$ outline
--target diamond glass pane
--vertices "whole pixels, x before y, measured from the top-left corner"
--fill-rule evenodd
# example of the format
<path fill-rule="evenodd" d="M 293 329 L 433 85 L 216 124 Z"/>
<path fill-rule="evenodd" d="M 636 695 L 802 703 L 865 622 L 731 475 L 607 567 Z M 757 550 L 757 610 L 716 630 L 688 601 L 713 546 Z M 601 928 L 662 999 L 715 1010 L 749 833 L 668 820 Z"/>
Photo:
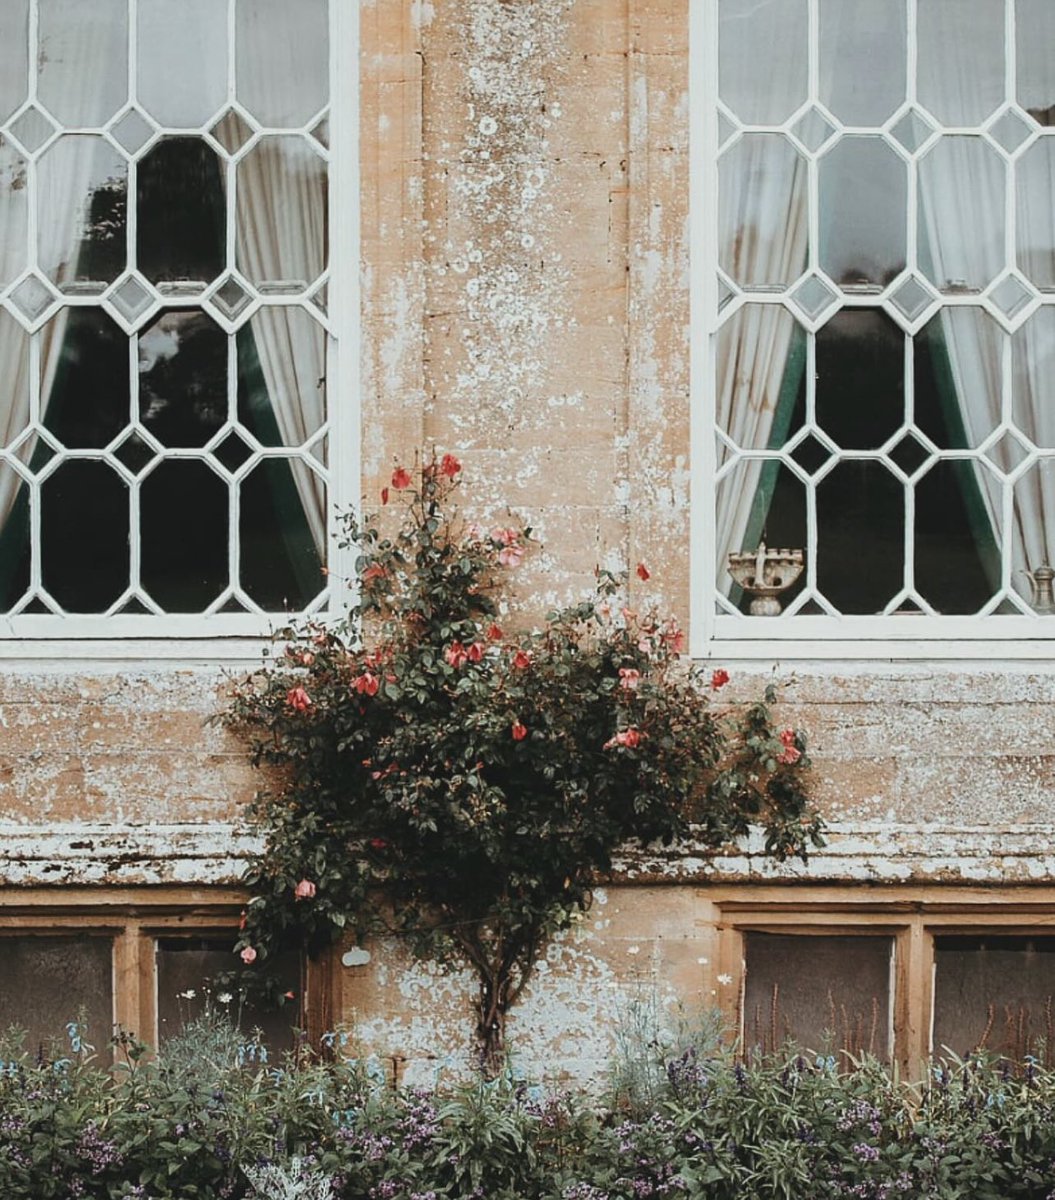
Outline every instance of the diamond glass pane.
<path fill-rule="evenodd" d="M 9 126 L 10 131 L 26 150 L 32 154 L 38 150 L 50 136 L 55 133 L 57 128 L 53 121 L 38 108 L 31 106 L 25 110 Z"/>

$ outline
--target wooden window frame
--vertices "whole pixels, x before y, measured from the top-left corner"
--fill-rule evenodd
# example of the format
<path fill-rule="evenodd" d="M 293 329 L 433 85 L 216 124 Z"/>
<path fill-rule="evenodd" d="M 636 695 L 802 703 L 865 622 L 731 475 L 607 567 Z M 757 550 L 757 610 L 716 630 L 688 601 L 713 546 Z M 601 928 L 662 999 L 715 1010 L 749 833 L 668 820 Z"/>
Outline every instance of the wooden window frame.
<path fill-rule="evenodd" d="M 791 895 L 776 888 L 739 889 L 736 897 L 714 897 L 715 960 L 711 980 L 730 980 L 725 986 L 713 988 L 716 1003 L 731 1028 L 742 1031 L 745 980 L 744 935 L 751 932 L 809 936 L 888 936 L 893 938 L 892 1034 L 891 1059 L 906 1078 L 920 1078 L 927 1069 L 933 1047 L 936 938 L 955 935 L 1031 937 L 1055 934 L 1055 888 L 1032 889 L 1009 887 L 975 892 L 963 887 L 947 888 L 919 886 L 887 890 L 865 897 L 854 887 L 808 888 Z"/>
<path fill-rule="evenodd" d="M 229 893 L 210 898 L 197 888 L 198 894 L 182 898 L 175 889 L 146 889 L 132 896 L 126 888 L 118 894 L 100 895 L 99 890 L 73 889 L 61 892 L 32 889 L 12 891 L 0 889 L 0 936 L 100 936 L 113 940 L 113 1026 L 133 1033 L 155 1050 L 158 1045 L 158 1023 L 156 945 L 159 938 L 230 936 L 233 947 L 245 898 Z M 332 966 L 328 957 L 302 962 L 298 1024 L 304 1029 L 313 1044 L 333 1025 Z M 102 1058 L 109 1040 L 90 1030 L 89 1038 Z"/>

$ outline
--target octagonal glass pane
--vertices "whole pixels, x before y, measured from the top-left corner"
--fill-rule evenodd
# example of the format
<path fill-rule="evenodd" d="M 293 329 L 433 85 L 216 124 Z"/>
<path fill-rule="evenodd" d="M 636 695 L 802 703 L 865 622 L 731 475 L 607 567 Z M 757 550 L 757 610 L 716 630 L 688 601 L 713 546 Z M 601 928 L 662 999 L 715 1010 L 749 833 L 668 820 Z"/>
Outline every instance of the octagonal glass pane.
<path fill-rule="evenodd" d="M 62 309 L 47 323 L 42 333 L 41 387 L 43 424 L 66 447 L 72 449 L 101 449 L 111 442 L 130 420 L 129 352 L 127 336 L 103 310 L 89 306 Z"/>
<path fill-rule="evenodd" d="M 304 126 L 329 100 L 328 0 L 298 0 L 295 5 L 286 0 L 254 0 L 250 3 L 238 3 L 236 11 L 237 99 L 265 126 L 283 128 Z"/>
<path fill-rule="evenodd" d="M 140 487 L 141 577 L 143 587 L 160 606 L 169 612 L 200 612 L 219 596 L 228 583 L 228 485 L 202 461 L 163 461 L 147 474 Z"/>
<path fill-rule="evenodd" d="M 151 282 L 179 287 L 184 294 L 200 292 L 225 269 L 226 237 L 226 209 L 221 165 L 213 149 L 196 137 L 170 137 L 157 142 L 138 164 L 137 252 L 139 269 Z M 296 221 L 295 211 L 287 219 Z"/>
<path fill-rule="evenodd" d="M 1006 335 L 995 320 L 981 308 L 973 305 L 944 308 L 918 332 L 913 341 L 914 416 L 916 426 L 940 449 L 976 449 L 1000 423 L 1002 410 L 1002 360 Z"/>
<path fill-rule="evenodd" d="M 213 320 L 199 310 L 174 310 L 161 313 L 138 337 L 138 360 L 140 419 L 144 427 L 164 445 L 174 447 L 199 447 L 205 445 L 228 418 L 227 353 L 228 337 Z"/>
<path fill-rule="evenodd" d="M 842 613 L 865 614 L 880 612 L 903 587 L 904 527 L 904 491 L 902 485 L 882 463 L 868 460 L 841 462 L 817 484 L 817 578 L 819 591 Z"/>
<path fill-rule="evenodd" d="M 785 121 L 807 97 L 808 32 L 809 28 L 807 0 L 719 0 L 719 95 L 744 124 L 779 124 Z"/>
<path fill-rule="evenodd" d="M 99 294 L 125 270 L 127 258 L 127 164 L 122 156 L 99 135 L 62 135 L 45 150 L 37 166 L 38 258 L 40 269 L 62 290 Z"/>
<path fill-rule="evenodd" d="M 919 101 L 945 126 L 976 126 L 981 124 L 1003 103 L 1005 90 L 1005 0 L 927 0 L 917 6 L 917 89 Z"/>
<path fill-rule="evenodd" d="M 976 612 L 993 596 L 1000 579 L 999 543 L 1002 520 L 1002 484 L 984 462 L 953 460 L 936 462 L 915 482 L 915 582 L 917 590 L 939 613 L 964 615 Z"/>
<path fill-rule="evenodd" d="M 1052 68 L 1053 57 L 1052 48 L 1055 44 L 1055 7 L 1047 0 L 1016 0 L 1015 8 L 1016 24 L 1016 87 L 1018 103 L 1042 126 L 1055 125 L 1055 73 Z"/>
<path fill-rule="evenodd" d="M 39 15 L 37 65 L 39 99 L 58 121 L 66 127 L 100 127 L 128 100 L 128 3 L 123 0 L 38 0 Z"/>
<path fill-rule="evenodd" d="M 26 247 L 28 228 L 28 202 L 26 162 L 10 142 L 0 137 L 0 254 L 0 288 L 6 287 L 26 266 Z"/>
<path fill-rule="evenodd" d="M 927 152 L 919 165 L 919 258 L 922 269 L 934 285 L 946 293 L 978 292 L 984 289 L 1005 267 L 1005 164 L 997 150 L 977 136 L 944 136 Z"/>
<path fill-rule="evenodd" d="M 907 229 L 907 165 L 882 138 L 871 136 L 848 136 L 839 140 L 819 161 L 819 199 L 821 231 L 820 264 L 834 281 L 845 287 L 870 287 L 880 290 L 905 268 Z"/>
<path fill-rule="evenodd" d="M 203 126 L 223 105 L 227 92 L 227 6 L 211 0 L 139 0 L 137 34 L 138 100 L 159 124 L 177 128 Z"/>
<path fill-rule="evenodd" d="M 877 126 L 882 124 L 905 99 L 907 54 L 906 0 L 820 0 L 819 16 L 820 99 L 843 124 L 851 126 Z"/>
<path fill-rule="evenodd" d="M 307 138 L 293 135 L 263 137 L 237 165 L 238 224 L 237 265 L 248 280 L 272 293 L 290 294 L 305 291 L 326 267 L 328 167 Z"/>
<path fill-rule="evenodd" d="M 779 134 L 747 134 L 719 159 L 719 219 L 721 268 L 742 288 L 782 289 L 793 283 L 805 269 L 808 241 L 807 163 L 788 139 Z"/>
<path fill-rule="evenodd" d="M 1038 309 L 1012 336 L 1012 417 L 1015 425 L 1038 447 L 1055 448 L 1055 308 L 1045 306 Z"/>
<path fill-rule="evenodd" d="M 1053 199 L 1055 192 L 1055 146 L 1050 138 L 1042 138 L 1029 147 L 1018 161 L 1015 168 L 1017 208 L 1016 236 L 1018 266 L 1036 287 L 1048 292 L 1055 292 L 1055 222 L 1052 217 Z"/>
<path fill-rule="evenodd" d="M 106 610 L 128 588 L 130 532 L 128 488 L 112 467 L 101 461 L 74 459 L 61 464 L 41 483 L 41 557 L 43 585 L 60 605 L 69 613 L 98 613 Z"/>
<path fill-rule="evenodd" d="M 29 0 L 6 0 L 0 7 L 0 123 L 4 122 L 23 102 L 27 95 L 29 52 L 28 32 L 29 28 Z"/>
<path fill-rule="evenodd" d="M 904 334 L 881 309 L 852 308 L 839 311 L 816 333 L 816 423 L 840 446 L 847 449 L 874 449 L 884 444 L 903 423 L 905 415 L 904 380 Z"/>
<path fill-rule="evenodd" d="M 318 475 L 303 463 L 274 458 L 261 461 L 242 481 L 240 489 L 240 577 L 243 588 L 254 601 L 270 612 L 296 611 L 305 607 L 322 590 L 325 547 L 325 532 L 313 527 L 312 515 L 325 510 L 325 487 Z"/>

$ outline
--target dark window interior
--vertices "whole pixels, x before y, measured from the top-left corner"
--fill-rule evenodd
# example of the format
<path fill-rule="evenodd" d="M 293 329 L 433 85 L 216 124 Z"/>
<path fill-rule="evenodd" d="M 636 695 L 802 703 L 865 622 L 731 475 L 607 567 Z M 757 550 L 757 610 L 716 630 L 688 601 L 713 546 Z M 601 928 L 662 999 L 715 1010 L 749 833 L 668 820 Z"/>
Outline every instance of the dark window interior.
<path fill-rule="evenodd" d="M 259 1028 L 264 1043 L 274 1054 L 293 1048 L 295 1028 L 299 1025 L 302 994 L 302 975 L 300 957 L 294 953 L 285 953 L 271 968 L 280 978 L 283 988 L 294 993 L 294 1000 L 278 1009 L 254 1005 L 241 998 L 237 975 L 244 974 L 232 949 L 233 939 L 229 936 L 191 938 L 162 938 L 157 941 L 158 1039 L 160 1045 L 192 1019 L 201 1015 L 207 1008 L 228 1014 L 247 1035 Z M 237 978 L 232 981 L 217 982 L 233 972 Z M 196 993 L 191 999 L 185 995 L 189 992 Z M 230 1001 L 220 999 L 229 995 Z"/>
<path fill-rule="evenodd" d="M 772 1053 L 790 1040 L 807 1049 L 835 1053 L 843 1050 L 855 1056 L 867 1053 L 883 1058 L 890 1056 L 890 969 L 893 939 L 883 936 L 793 935 L 749 932 L 744 935 L 745 968 L 744 1037 L 746 1051 Z"/>
<path fill-rule="evenodd" d="M 1055 1045 L 1055 937 L 989 936 L 943 936 L 935 939 L 935 979 L 933 1049 L 938 1056 L 947 1048 L 962 1057 L 979 1049 L 1020 1061 L 1027 1054 L 1041 1054 L 1050 1065 Z"/>
<path fill-rule="evenodd" d="M 6 1032 L 13 1026 L 25 1032 L 23 1047 L 31 1053 L 65 1056 L 72 1050 L 66 1025 L 77 1020 L 82 1040 L 94 1046 L 100 1055 L 107 1055 L 113 1030 L 113 1000 L 112 939 L 101 936 L 4 936 L 0 936 L 0 1031 Z"/>

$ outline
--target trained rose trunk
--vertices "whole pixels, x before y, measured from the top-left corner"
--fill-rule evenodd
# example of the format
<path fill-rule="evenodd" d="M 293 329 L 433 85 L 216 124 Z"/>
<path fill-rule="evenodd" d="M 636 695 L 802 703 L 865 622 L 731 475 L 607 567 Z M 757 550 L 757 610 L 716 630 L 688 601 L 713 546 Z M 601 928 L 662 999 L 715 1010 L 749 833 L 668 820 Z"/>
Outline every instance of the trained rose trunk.
<path fill-rule="evenodd" d="M 460 519 L 451 501 L 461 467 L 449 453 L 412 471 L 397 466 L 381 504 L 398 497 L 402 516 L 360 524 L 348 517 L 344 542 L 357 547 L 357 599 L 340 628 L 312 624 L 284 631 L 284 653 L 237 689 L 226 720 L 249 737 L 256 764 L 281 768 L 252 810 L 265 835 L 265 848 L 246 874 L 253 895 L 237 947 L 266 988 L 269 960 L 286 944 L 306 945 L 315 954 L 349 931 L 403 935 L 417 955 L 473 968 L 480 988 L 475 1017 L 482 1069 L 493 1074 L 503 1059 L 505 1024 L 549 938 L 583 918 L 594 881 L 610 870 L 613 851 L 629 840 L 669 842 L 687 835 L 717 848 L 760 824 L 769 852 L 781 858 L 820 843 L 820 823 L 805 794 L 805 741 L 801 732 L 772 725 L 769 693 L 758 704 L 722 705 L 719 694 L 730 678 L 722 668 L 704 674 L 680 662 L 684 638 L 674 621 L 625 604 L 625 579 L 600 571 L 595 595 L 547 617 L 541 628 L 505 631 L 496 623 L 496 597 L 530 546 L 530 531 L 517 525 L 484 529 Z"/>

